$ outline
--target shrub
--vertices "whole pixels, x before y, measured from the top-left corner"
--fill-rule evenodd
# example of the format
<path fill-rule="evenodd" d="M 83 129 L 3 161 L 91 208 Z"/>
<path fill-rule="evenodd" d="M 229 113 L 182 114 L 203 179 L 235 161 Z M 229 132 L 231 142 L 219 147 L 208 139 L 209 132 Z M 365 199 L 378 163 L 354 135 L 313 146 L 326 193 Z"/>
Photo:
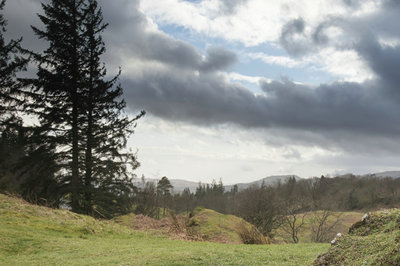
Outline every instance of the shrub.
<path fill-rule="evenodd" d="M 241 239 L 244 244 L 269 244 L 269 239 L 264 236 L 257 228 L 253 226 L 250 226 L 243 221 L 238 224 L 237 229 L 238 232 Z"/>

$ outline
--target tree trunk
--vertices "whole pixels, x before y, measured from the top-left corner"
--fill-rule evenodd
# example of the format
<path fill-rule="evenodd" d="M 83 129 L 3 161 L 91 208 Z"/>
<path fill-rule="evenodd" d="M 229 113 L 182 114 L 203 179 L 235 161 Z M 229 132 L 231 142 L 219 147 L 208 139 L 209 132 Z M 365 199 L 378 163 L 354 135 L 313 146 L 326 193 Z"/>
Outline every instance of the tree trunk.
<path fill-rule="evenodd" d="M 72 211 L 77 212 L 79 211 L 79 157 L 78 134 L 78 92 L 77 79 L 78 73 L 77 66 L 78 68 L 77 55 L 77 48 L 76 10 L 76 4 L 74 1 L 74 6 L 72 9 L 74 17 L 74 26 L 73 24 L 74 32 L 74 36 L 72 66 L 72 80 L 71 84 L 72 96 L 72 133 L 72 178 L 71 182 L 72 184 L 72 198 L 71 203 Z"/>

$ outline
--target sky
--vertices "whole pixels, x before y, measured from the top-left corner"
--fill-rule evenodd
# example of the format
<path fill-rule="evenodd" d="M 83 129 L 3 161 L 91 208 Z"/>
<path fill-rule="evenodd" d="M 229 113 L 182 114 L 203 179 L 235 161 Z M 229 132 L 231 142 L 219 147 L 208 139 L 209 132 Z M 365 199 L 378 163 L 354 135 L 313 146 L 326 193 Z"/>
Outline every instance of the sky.
<path fill-rule="evenodd" d="M 267 176 L 293 174 L 306 178 L 314 176 L 351 173 L 361 174 L 400 169 L 400 26 L 400 0 L 394 0 L 285 0 L 275 1 L 253 0 L 100 0 L 105 22 L 110 23 L 103 35 L 107 50 L 104 59 L 109 75 L 116 74 L 122 68 L 121 82 L 128 108 L 127 113 L 133 116 L 141 109 L 147 112 L 145 118 L 139 120 L 134 134 L 129 140 L 129 147 L 137 154 L 141 167 L 135 171 L 139 177 L 181 179 L 206 182 L 222 179 L 225 184 L 253 181 Z M 23 37 L 23 46 L 36 51 L 44 50 L 48 45 L 33 35 L 30 25 L 41 27 L 37 14 L 43 14 L 39 0 L 8 0 L 4 12 L 8 25 L 7 39 Z"/>

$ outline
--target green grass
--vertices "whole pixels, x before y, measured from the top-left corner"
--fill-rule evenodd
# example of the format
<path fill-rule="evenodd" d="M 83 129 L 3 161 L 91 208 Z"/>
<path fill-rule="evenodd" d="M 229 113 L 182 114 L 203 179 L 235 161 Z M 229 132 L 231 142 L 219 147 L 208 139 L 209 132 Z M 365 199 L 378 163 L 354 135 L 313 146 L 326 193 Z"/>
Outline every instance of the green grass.
<path fill-rule="evenodd" d="M 324 244 L 274 245 L 249 245 L 221 244 L 205 242 L 185 242 L 156 236 L 143 232 L 137 232 L 111 221 L 99 221 L 87 216 L 79 215 L 63 210 L 55 210 L 28 204 L 18 199 L 8 197 L 0 194 L 0 265 L 107 265 L 198 265 L 306 265 L 312 262 L 318 254 L 326 251 L 329 245 Z"/>
<path fill-rule="evenodd" d="M 372 213 L 368 218 L 353 225 L 350 230 L 349 234 L 338 239 L 337 244 L 332 246 L 327 253 L 320 257 L 315 263 L 317 265 L 324 265 L 327 263 L 331 265 L 400 265 L 400 210 L 396 209 L 391 209 Z"/>
<path fill-rule="evenodd" d="M 193 216 L 188 223 L 191 224 L 190 228 L 197 234 L 201 235 L 207 241 L 238 244 L 243 243 L 239 234 L 239 225 L 243 223 L 246 228 L 254 227 L 252 225 L 243 220 L 243 219 L 233 215 L 225 215 L 217 212 L 213 210 L 197 207 L 193 212 Z"/>

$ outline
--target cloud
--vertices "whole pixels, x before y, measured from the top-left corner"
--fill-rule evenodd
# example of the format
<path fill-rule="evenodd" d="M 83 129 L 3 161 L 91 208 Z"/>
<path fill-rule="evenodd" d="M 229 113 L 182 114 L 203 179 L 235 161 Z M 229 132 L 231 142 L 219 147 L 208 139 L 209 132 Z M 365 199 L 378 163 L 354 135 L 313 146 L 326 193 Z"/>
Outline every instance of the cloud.
<path fill-rule="evenodd" d="M 23 37 L 23 41 L 24 47 L 36 51 L 41 51 L 45 46 L 44 42 L 35 37 L 31 28 L 31 25 L 40 25 L 41 23 L 37 15 L 37 13 L 41 12 L 41 5 L 39 0 L 7 0 L 5 5 L 4 14 L 5 18 L 8 22 L 7 28 L 6 37 L 14 39 L 18 39 Z"/>
<path fill-rule="evenodd" d="M 247 55 L 251 58 L 255 59 L 259 59 L 263 61 L 268 64 L 272 64 L 281 65 L 290 68 L 302 66 L 306 65 L 304 64 L 306 63 L 299 60 L 296 60 L 286 56 L 276 56 L 270 55 L 263 53 L 259 52 L 257 53 L 250 53 Z"/>
<path fill-rule="evenodd" d="M 219 71 L 231 67 L 237 59 L 235 54 L 220 48 L 210 48 L 205 55 L 188 44 L 174 39 L 156 30 L 145 30 L 150 23 L 140 11 L 135 10 L 142 19 L 141 29 L 135 29 L 132 34 L 125 34 L 129 39 L 114 41 L 113 46 L 123 46 L 128 42 L 131 50 L 128 55 L 145 66 L 137 72 L 132 71 L 122 79 L 125 90 L 126 100 L 131 108 L 144 109 L 153 115 L 166 120 L 210 127 L 223 124 L 235 125 L 245 129 L 267 130 L 280 138 L 271 138 L 281 145 L 286 142 L 302 145 L 318 145 L 331 148 L 362 150 L 368 146 L 380 146 L 386 149 L 399 146 L 393 144 L 398 138 L 400 131 L 400 104 L 391 94 L 392 90 L 384 89 L 387 82 L 393 89 L 397 78 L 395 71 L 398 67 L 398 47 L 382 47 L 374 34 L 371 41 L 354 34 L 355 28 L 351 27 L 356 20 L 342 20 L 329 18 L 329 23 L 324 21 L 311 27 L 308 32 L 305 20 L 295 19 L 283 27 L 281 40 L 291 52 L 297 55 L 303 54 L 303 59 L 308 60 L 304 53 L 317 57 L 323 53 L 322 61 L 329 61 L 335 68 L 328 71 L 351 72 L 342 66 L 352 58 L 366 63 L 376 75 L 375 79 L 366 79 L 362 82 L 336 82 L 314 86 L 299 84 L 286 79 L 271 82 L 261 81 L 260 86 L 264 93 L 256 95 L 245 87 L 231 82 Z M 342 40 L 353 45 L 331 50 L 324 48 L 314 48 L 331 42 L 327 28 L 338 27 L 352 38 Z M 272 63 L 292 64 L 291 58 L 283 57 L 268 57 Z M 343 61 L 332 62 L 335 53 L 342 53 Z M 163 67 L 155 67 L 155 63 L 161 63 Z M 307 47 L 311 43 L 315 46 Z M 361 74 L 356 72 L 352 76 Z"/>
<path fill-rule="evenodd" d="M 312 46 L 310 46 L 307 36 L 305 32 L 305 22 L 302 18 L 298 18 L 290 21 L 283 26 L 282 31 L 280 38 L 280 43 L 288 53 L 295 56 L 302 55 L 307 53 L 311 51 Z"/>
<path fill-rule="evenodd" d="M 203 70 L 204 71 L 215 71 L 225 69 L 237 62 L 237 56 L 236 54 L 221 47 L 212 47 L 207 50 L 208 55 L 205 61 L 200 65 L 199 69 Z"/>
<path fill-rule="evenodd" d="M 328 50 L 322 59 L 342 71 L 348 72 L 341 62 L 350 58 L 349 53 L 344 53 L 343 60 L 336 64 L 329 56 L 339 51 L 356 53 L 359 57 L 375 74 L 375 79 L 367 79 L 362 82 L 336 82 L 314 86 L 298 84 L 287 79 L 271 81 L 260 81 L 260 88 L 264 94 L 255 94 L 244 86 L 230 82 L 226 75 L 220 72 L 233 66 L 238 60 L 236 54 L 221 47 L 210 47 L 205 54 L 188 43 L 169 36 L 158 29 L 156 24 L 140 10 L 143 2 L 126 0 L 112 1 L 101 0 L 101 4 L 106 21 L 111 23 L 104 35 L 107 49 L 106 62 L 114 67 L 122 65 L 124 70 L 121 81 L 125 90 L 125 98 L 131 110 L 144 109 L 153 115 L 169 121 L 208 126 L 227 124 L 246 130 L 250 129 L 265 130 L 278 136 L 274 139 L 281 145 L 284 141 L 306 145 L 311 144 L 332 147 L 363 149 L 376 139 L 380 142 L 372 145 L 388 147 L 399 147 L 393 144 L 400 137 L 400 101 L 398 95 L 400 80 L 397 70 L 400 66 L 400 46 L 384 46 L 379 42 L 380 38 L 400 38 L 400 33 L 395 26 L 397 5 L 393 2 L 384 2 L 380 9 L 364 16 L 322 20 L 314 24 L 306 25 L 310 21 L 299 17 L 286 23 L 282 28 L 280 42 L 290 54 L 307 58 L 307 56 L 319 56 Z M 271 63 L 291 65 L 298 61 L 285 56 L 266 57 Z M 342 30 L 340 42 L 332 42 L 332 36 L 329 30 L 332 26 Z"/>
<path fill-rule="evenodd" d="M 400 85 L 400 76 L 398 70 L 400 67 L 400 46 L 392 47 L 388 46 L 384 47 L 378 42 L 376 36 L 371 35 L 367 35 L 362 37 L 359 43 L 357 43 L 355 47 L 359 53 L 367 62 L 370 67 L 379 78 L 382 86 L 382 90 L 388 90 L 398 97 L 400 96 L 399 83 Z"/>
<path fill-rule="evenodd" d="M 229 15 L 236 12 L 239 7 L 240 9 L 240 6 L 245 4 L 248 1 L 246 0 L 219 0 L 220 2 L 220 8 L 223 14 L 227 14 Z"/>
<path fill-rule="evenodd" d="M 346 82 L 320 86 L 315 88 L 297 84 L 287 80 L 282 81 L 262 82 L 261 86 L 267 96 L 255 95 L 243 87 L 223 81 L 220 76 L 212 74 L 200 75 L 185 75 L 166 70 L 155 73 L 147 73 L 140 78 L 126 80 L 126 87 L 135 88 L 127 92 L 127 99 L 132 105 L 147 109 L 151 113 L 169 120 L 184 121 L 190 123 L 208 125 L 230 123 L 245 127 L 266 128 L 274 127 L 310 130 L 322 133 L 345 131 L 366 135 L 376 135 L 385 134 L 394 136 L 400 133 L 400 118 L 396 115 L 400 110 L 400 106 L 388 96 L 379 94 L 379 88 L 374 84 L 362 84 Z"/>

